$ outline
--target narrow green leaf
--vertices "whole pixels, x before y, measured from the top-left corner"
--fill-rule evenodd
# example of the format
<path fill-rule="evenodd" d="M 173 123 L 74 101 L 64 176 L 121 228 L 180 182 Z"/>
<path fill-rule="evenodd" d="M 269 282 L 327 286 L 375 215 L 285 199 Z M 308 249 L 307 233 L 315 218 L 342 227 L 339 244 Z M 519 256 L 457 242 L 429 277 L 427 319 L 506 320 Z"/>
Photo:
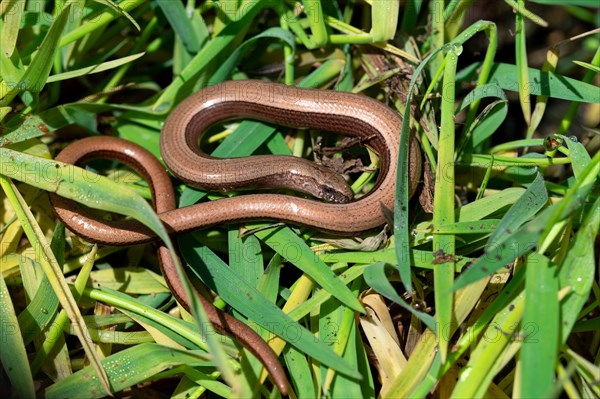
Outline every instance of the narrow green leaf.
<path fill-rule="evenodd" d="M 171 367 L 182 365 L 210 365 L 206 360 L 206 354 L 200 351 L 185 351 L 168 348 L 154 343 L 143 343 L 118 352 L 102 360 L 102 364 L 107 373 L 111 385 L 114 391 L 117 392 L 145 381 L 150 380 L 158 373 Z M 62 380 L 57 382 L 46 389 L 44 395 L 47 399 L 56 398 L 80 398 L 84 399 L 95 398 L 101 398 L 105 396 L 105 392 L 94 374 L 94 371 L 89 365 L 81 370 Z"/>
<path fill-rule="evenodd" d="M 590 103 L 596 103 L 600 102 L 600 93 L 597 86 L 579 81 L 562 75 L 548 72 L 544 72 L 538 69 L 528 68 L 528 81 L 523 83 L 528 86 L 532 95 L 543 95 L 552 98 Z M 519 85 L 514 78 L 519 73 L 516 65 L 501 63 L 495 63 L 493 67 L 489 78 L 490 82 L 494 82 L 503 89 L 515 92 L 519 92 Z"/>
<path fill-rule="evenodd" d="M 343 357 L 366 377 L 361 381 L 348 378 L 343 375 L 336 375 L 333 382 L 330 392 L 331 398 L 372 398 L 376 397 L 373 379 L 362 339 L 359 331 L 357 323 L 353 323 L 350 329 L 347 333 L 347 337 L 342 337 L 338 336 L 338 340 L 344 339 L 348 342 L 343 353 Z"/>
<path fill-rule="evenodd" d="M 373 42 L 381 42 L 393 39 L 397 31 L 398 18 L 399 14 L 400 3 L 395 1 L 374 1 L 371 5 L 371 13 L 373 21 L 377 21 L 379 22 L 372 25 L 370 32 Z"/>
<path fill-rule="evenodd" d="M 221 58 L 226 50 L 234 51 L 232 46 L 247 29 L 258 12 L 266 6 L 268 2 L 249 2 L 246 7 L 241 8 L 241 13 L 236 20 L 230 23 L 215 37 L 206 44 L 190 61 L 178 77 L 172 81 L 170 85 L 165 89 L 157 100 L 153 104 L 152 109 L 162 112 L 166 112 L 170 108 L 176 104 L 178 98 L 180 99 L 190 94 L 194 86 L 202 76 L 201 72 L 206 72 L 209 66 L 214 67 L 210 63 Z"/>
<path fill-rule="evenodd" d="M 14 389 L 15 397 L 26 398 L 34 398 L 36 395 L 32 376 L 26 351 L 12 301 L 5 282 L 4 278 L 0 272 L 0 314 L 2 317 L 2 350 L 0 350 L 0 358 L 4 372 L 7 374 L 11 384 Z"/>
<path fill-rule="evenodd" d="M 93 349 L 91 343 L 85 338 L 88 336 L 81 312 L 66 282 L 61 269 L 42 230 L 28 205 L 10 178 L 0 172 L 0 183 L 10 202 L 27 237 L 34 248 L 41 248 L 40 255 L 40 260 L 44 273 L 48 278 L 63 308 L 61 313 L 73 321 L 79 341 L 82 346 L 106 393 L 110 393 L 110 387 L 105 373 L 100 364 L 99 356 Z M 34 360 L 30 370 L 37 371 Z M 45 351 L 40 351 L 38 355 L 43 357 Z M 4 158 L 0 156 L 0 163 Z"/>
<path fill-rule="evenodd" d="M 472 104 L 477 104 L 482 98 L 497 98 L 498 100 L 488 105 L 474 121 L 469 127 L 468 134 L 463 136 L 460 143 L 457 146 L 458 150 L 457 153 L 475 148 L 487 140 L 500 126 L 506 117 L 508 111 L 507 98 L 503 90 L 496 83 L 490 83 L 484 85 L 478 86 L 467 95 L 463 100 L 458 109 L 463 110 L 468 106 Z M 468 140 L 469 144 L 463 149 Z"/>
<path fill-rule="evenodd" d="M 292 383 L 298 399 L 310 399 L 314 397 L 316 390 L 312 376 L 310 367 L 305 355 L 301 351 L 290 345 L 286 345 L 283 351 L 283 355 L 286 363 L 287 369 L 290 375 Z"/>
<path fill-rule="evenodd" d="M 3 53 L 8 57 L 12 55 L 16 45 L 20 27 L 21 19 L 22 19 L 25 5 L 25 0 L 5 0 L 7 3 L 2 5 L 3 11 L 3 15 L 5 15 L 4 21 L 2 27 L 2 36 L 1 48 Z"/>
<path fill-rule="evenodd" d="M 578 61 L 574 61 L 572 62 L 595 73 L 600 73 L 600 67 L 586 62 Z"/>
<path fill-rule="evenodd" d="M 20 313 L 18 317 L 18 321 L 20 328 L 23 333 L 23 340 L 26 346 L 39 334 L 46 329 L 55 316 L 59 303 L 58 299 L 46 275 L 44 274 L 35 295 L 25 310 Z"/>
<path fill-rule="evenodd" d="M 600 172 L 600 153 L 597 153 L 582 173 L 585 178 L 577 182 L 574 186 L 570 187 L 564 199 L 540 212 L 533 220 L 523 225 L 515 232 L 500 243 L 495 243 L 487 248 L 483 256 L 456 279 L 453 290 L 456 290 L 493 273 L 501 267 L 513 261 L 518 257 L 532 250 L 546 229 L 553 226 L 557 222 L 566 218 L 581 208 L 585 203 L 586 196 L 595 187 L 593 183 L 597 179 Z"/>
<path fill-rule="evenodd" d="M 68 4 L 61 12 L 52 25 L 41 44 L 38 51 L 19 82 L 16 87 L 12 88 L 7 98 L 4 99 L 4 103 L 9 103 L 16 94 L 23 91 L 40 92 L 44 86 L 52 68 L 52 63 L 47 61 L 54 58 L 62 32 L 69 16 L 70 5 Z M 3 92 L 0 88 L 0 94 Z M 0 84 L 5 84 L 2 81 Z"/>
<path fill-rule="evenodd" d="M 524 343 L 521 347 L 520 353 L 521 367 L 516 370 L 520 370 L 521 386 L 520 397 L 524 398 L 535 397 L 545 397 L 554 382 L 559 343 L 559 310 L 558 293 L 559 283 L 557 267 L 551 260 L 539 254 L 534 257 L 527 256 L 523 266 L 526 270 L 525 291 L 525 306 L 522 325 Z"/>
<path fill-rule="evenodd" d="M 346 285 L 342 283 L 326 264 L 320 260 L 304 241 L 289 228 L 278 228 L 256 232 L 256 235 L 275 251 L 309 276 L 325 290 L 338 299 L 341 303 L 350 308 L 364 314 L 364 309 L 359 301 Z"/>
<path fill-rule="evenodd" d="M 455 79 L 458 56 L 462 51 L 462 47 L 450 47 L 445 59 L 441 112 L 441 120 L 439 146 L 435 184 L 433 223 L 435 227 L 442 227 L 443 225 L 455 223 L 455 208 L 454 204 L 455 170 L 454 166 L 455 152 L 455 118 L 454 109 L 456 84 Z M 455 249 L 456 243 L 454 235 L 433 235 L 433 249 L 435 254 L 441 254 L 434 270 L 434 290 L 437 323 L 440 328 L 446 329 L 453 325 L 453 295 L 448 295 L 454 281 L 455 259 Z M 438 342 L 442 363 L 447 358 L 448 342 L 453 331 L 448 334 L 438 334 Z"/>
<path fill-rule="evenodd" d="M 196 54 L 200 49 L 200 36 L 187 13 L 182 2 L 166 0 L 156 0 L 156 2 L 165 16 L 171 26 L 182 42 L 189 53 Z"/>
<path fill-rule="evenodd" d="M 102 28 L 109 23 L 120 16 L 124 16 L 132 22 L 139 31 L 139 27 L 135 21 L 129 16 L 128 12 L 134 9 L 145 2 L 142 0 L 137 0 L 123 1 L 115 8 L 112 7 L 112 1 L 110 5 L 106 0 L 95 0 L 102 4 L 109 5 L 108 9 L 105 10 L 99 14 L 93 16 L 93 23 L 84 24 L 64 35 L 61 39 L 59 45 L 61 47 L 73 42 L 97 30 Z"/>
<path fill-rule="evenodd" d="M 308 355 L 339 372 L 360 379 L 359 373 L 332 351 L 329 347 L 314 339 L 312 334 L 285 314 L 274 304 L 266 299 L 253 287 L 243 281 L 217 256 L 209 248 L 202 246 L 198 247 L 198 242 L 189 234 L 179 238 L 181 254 L 193 272 L 206 284 L 223 298 L 231 306 L 257 324 L 277 335 Z"/>
<path fill-rule="evenodd" d="M 576 137 L 565 137 L 564 140 L 570 152 L 569 157 L 571 160 L 571 164 L 573 169 L 573 173 L 576 179 L 583 179 L 582 173 L 591 160 L 590 156 L 585 146 L 577 141 Z"/>
<path fill-rule="evenodd" d="M 365 269 L 364 276 L 365 282 L 372 288 L 380 294 L 392 301 L 398 304 L 403 308 L 423 321 L 426 326 L 433 332 L 437 332 L 437 327 L 435 319 L 430 315 L 415 309 L 404 301 L 396 292 L 394 288 L 389 281 L 385 271 L 385 264 L 382 262 L 378 262 Z"/>
<path fill-rule="evenodd" d="M 526 29 L 525 20 L 527 13 L 524 0 L 516 0 L 516 4 L 514 0 L 504 0 L 511 3 L 516 10 L 515 15 L 515 40 L 516 62 L 518 70 L 517 78 L 518 86 L 519 99 L 525 122 L 529 126 L 531 122 L 531 103 L 529 82 L 527 53 L 526 42 Z"/>
<path fill-rule="evenodd" d="M 24 120 L 20 126 L 0 137 L 0 147 L 11 145 L 15 143 L 19 143 L 34 138 L 39 137 L 53 130 L 37 115 L 32 115 Z"/>
<path fill-rule="evenodd" d="M 523 224 L 529 220 L 545 206 L 548 200 L 548 195 L 545 186 L 543 176 L 538 172 L 534 181 L 508 211 L 501 220 L 496 230 L 489 239 L 486 247 L 489 251 L 495 246 L 502 242 L 507 238 Z"/>
<path fill-rule="evenodd" d="M 572 240 L 559 271 L 560 289 L 571 287 L 571 292 L 560 302 L 560 344 L 566 344 L 569 335 L 583 307 L 588 300 L 590 292 L 594 283 L 594 277 L 597 267 L 594 256 L 594 243 L 597 238 L 600 226 L 600 196 L 593 204 L 583 221 L 580 229 Z"/>
<path fill-rule="evenodd" d="M 91 173 L 79 167 L 57 161 L 40 158 L 6 148 L 0 148 L 0 173 L 7 176 L 39 188 L 76 201 L 90 207 L 133 217 L 150 228 L 166 242 L 170 240 L 160 220 L 147 202 L 135 192 L 105 177 Z M 29 173 L 33 170 L 39 171 L 40 175 Z"/>
<path fill-rule="evenodd" d="M 345 262 L 350 263 L 354 263 L 368 265 L 378 262 L 382 262 L 391 264 L 395 264 L 396 260 L 395 248 L 385 248 L 385 249 L 374 251 L 345 251 L 325 253 L 318 255 L 324 262 L 331 263 Z M 436 265 L 433 264 L 435 257 L 432 251 L 424 251 L 411 249 L 409 255 L 411 262 L 411 266 L 426 269 L 433 269 Z M 467 264 L 472 262 L 473 258 L 457 256 L 456 261 L 456 271 L 458 272 Z M 453 225 L 444 227 L 451 231 Z M 444 231 L 440 231 L 439 234 L 444 234 Z"/>
<path fill-rule="evenodd" d="M 109 61 L 83 68 L 71 71 L 64 72 L 59 74 L 49 76 L 45 83 L 50 83 L 74 78 L 80 76 L 84 76 L 101 72 L 115 68 L 133 61 L 143 56 L 146 53 L 142 52 L 136 54 Z"/>
<path fill-rule="evenodd" d="M 549 5 L 562 6 L 571 6 L 594 7 L 598 6 L 596 0 L 528 0 L 534 3 Z"/>
<path fill-rule="evenodd" d="M 547 27 L 548 23 L 539 16 L 530 11 L 525 7 L 525 3 L 520 0 L 504 0 L 507 4 L 513 8 L 513 12 L 520 15 L 524 18 L 528 19 L 534 23 L 543 27 Z M 517 25 L 517 29 L 519 28 Z"/>
<path fill-rule="evenodd" d="M 520 293 L 513 301 L 498 312 L 483 334 L 488 339 L 481 339 L 470 355 L 468 364 L 463 368 L 451 395 L 452 399 L 479 397 L 484 396 L 490 383 L 498 371 L 504 355 L 509 344 L 514 340 L 514 336 L 518 331 L 524 308 L 524 293 Z"/>
<path fill-rule="evenodd" d="M 289 32 L 281 28 L 275 27 L 266 30 L 247 40 L 235 49 L 225 62 L 223 62 L 216 72 L 211 76 L 211 82 L 221 82 L 229 78 L 235 67 L 239 64 L 241 57 L 243 57 L 249 49 L 253 47 L 259 39 L 267 38 L 274 39 L 280 39 L 293 49 L 295 50 L 295 41 L 293 35 Z"/>
<path fill-rule="evenodd" d="M 141 267 L 120 267 L 116 269 L 108 268 L 91 272 L 90 277 L 93 285 L 111 289 L 130 294 L 155 294 L 163 292 L 170 292 L 161 277 L 148 269 Z"/>
<path fill-rule="evenodd" d="M 127 12 L 126 8 L 126 4 L 117 4 L 110 0 L 94 0 L 95 2 L 99 3 L 112 10 L 116 14 L 120 16 L 124 16 L 139 32 L 140 26 L 131 15 Z M 121 2 L 124 3 L 126 2 Z"/>

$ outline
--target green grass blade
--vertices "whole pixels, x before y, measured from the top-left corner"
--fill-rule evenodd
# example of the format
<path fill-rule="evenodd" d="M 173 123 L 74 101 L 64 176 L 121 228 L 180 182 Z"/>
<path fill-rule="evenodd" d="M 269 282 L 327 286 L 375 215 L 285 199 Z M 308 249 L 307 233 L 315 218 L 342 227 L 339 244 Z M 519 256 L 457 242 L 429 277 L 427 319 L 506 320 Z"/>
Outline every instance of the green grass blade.
<path fill-rule="evenodd" d="M 526 124 L 529 126 L 531 122 L 531 103 L 530 88 L 528 84 L 529 80 L 526 41 L 525 17 L 521 11 L 525 10 L 524 0 L 517 0 L 517 11 L 515 15 L 515 40 L 516 62 L 518 70 L 518 85 L 519 99 Z"/>
<path fill-rule="evenodd" d="M 413 350 L 403 371 L 389 384 L 385 388 L 381 393 L 381 398 L 402 398 L 411 397 L 413 391 L 422 383 L 432 366 L 434 366 L 440 356 L 436 348 L 437 342 L 436 335 L 430 329 L 425 329 L 422 333 L 421 338 Z M 456 294 L 456 304 L 468 303 L 475 304 L 474 298 L 480 298 L 487 285 L 487 280 L 482 280 L 460 290 Z M 456 323 L 461 324 L 465 321 L 472 309 L 464 306 L 456 306 Z"/>
<path fill-rule="evenodd" d="M 480 340 L 477 346 L 472 352 L 468 364 L 464 367 L 450 398 L 480 397 L 484 395 L 492 379 L 498 371 L 499 366 L 506 351 L 511 342 L 514 341 L 513 335 L 518 331 L 519 323 L 523 314 L 524 302 L 524 293 L 518 296 L 499 312 L 495 316 L 484 333 L 484 336 L 489 338 Z"/>
<path fill-rule="evenodd" d="M 403 11 L 401 26 L 401 31 L 406 32 L 413 32 L 415 28 L 418 21 L 418 17 L 420 12 L 423 5 L 423 0 L 414 0 L 412 1 L 406 2 Z"/>
<path fill-rule="evenodd" d="M 406 303 L 396 292 L 389 280 L 385 272 L 385 265 L 383 262 L 379 262 L 367 267 L 364 273 L 364 279 L 367 284 L 381 295 L 398 304 L 406 310 L 418 317 L 433 333 L 437 332 L 437 327 L 435 319 L 431 316 L 425 313 L 419 311 Z"/>
<path fill-rule="evenodd" d="M 585 169 L 589 164 L 591 160 L 590 155 L 584 145 L 578 142 L 570 137 L 564 137 L 563 139 L 569 151 L 569 156 L 573 170 L 574 177 L 579 180 L 585 178 L 584 173 Z"/>
<path fill-rule="evenodd" d="M 139 27 L 135 21 L 129 16 L 128 12 L 133 10 L 145 2 L 144 0 L 135 0 L 121 1 L 116 7 L 111 1 L 110 3 L 106 0 L 94 0 L 102 4 L 109 5 L 108 9 L 103 11 L 97 15 L 92 16 L 91 19 L 94 23 L 86 23 L 71 31 L 66 34 L 60 39 L 59 46 L 62 47 L 73 42 L 93 33 L 95 31 L 99 30 L 117 18 L 123 15 L 139 30 Z"/>
<path fill-rule="evenodd" d="M 230 23 L 215 37 L 204 46 L 192 59 L 177 78 L 175 78 L 154 103 L 151 109 L 161 112 L 167 112 L 179 100 L 192 93 L 193 86 L 201 77 L 201 72 L 206 72 L 208 67 L 218 59 L 228 50 L 233 51 L 231 47 L 245 32 L 247 28 L 256 15 L 267 4 L 263 2 L 249 2 L 246 6 L 242 8 L 236 20 Z"/>
<path fill-rule="evenodd" d="M 252 37 L 237 47 L 227 59 L 217 70 L 212 76 L 210 81 L 213 83 L 221 82 L 227 79 L 240 62 L 240 60 L 256 43 L 260 39 L 279 39 L 292 48 L 293 53 L 295 50 L 295 43 L 293 35 L 289 32 L 283 29 L 277 27 L 273 27 Z"/>
<path fill-rule="evenodd" d="M 600 227 L 600 196 L 593 204 L 582 223 L 582 227 L 577 233 L 571 242 L 569 249 L 560 268 L 559 275 L 561 290 L 571 286 L 571 292 L 560 302 L 560 342 L 564 345 L 582 309 L 585 305 L 593 285 L 595 272 L 597 271 L 594 256 L 594 243 Z"/>
<path fill-rule="evenodd" d="M 207 247 L 198 247 L 196 241 L 189 234 L 179 239 L 182 257 L 190 265 L 190 269 L 195 273 L 212 289 L 234 308 L 262 327 L 281 337 L 308 355 L 334 369 L 347 375 L 358 378 L 358 373 L 327 346 L 315 340 L 311 333 L 295 322 L 274 304 L 267 300 L 254 288 L 243 281 Z"/>
<path fill-rule="evenodd" d="M 25 0 L 5 0 L 6 4 L 2 4 L 2 14 L 6 15 L 2 24 L 1 51 L 9 58 L 13 53 L 17 42 L 21 20 L 24 12 Z"/>
<path fill-rule="evenodd" d="M 546 229 L 550 228 L 560 221 L 570 216 L 584 205 L 586 197 L 594 187 L 594 183 L 600 172 L 600 151 L 594 157 L 582 174 L 585 178 L 578 181 L 568 190 L 567 194 L 563 200 L 543 210 L 531 221 L 525 224 L 502 242 L 487 247 L 483 256 L 476 262 L 455 281 L 454 289 L 460 288 L 489 275 L 501 267 L 513 261 L 518 257 L 530 251 L 542 237 Z"/>
<path fill-rule="evenodd" d="M 521 367 L 517 369 L 520 373 L 521 385 L 520 397 L 524 398 L 533 397 L 545 397 L 554 383 L 559 341 L 559 309 L 558 294 L 559 282 L 557 270 L 557 266 L 549 259 L 543 256 L 527 256 L 523 266 L 526 270 L 525 291 L 525 306 L 522 324 L 524 343 L 521 347 L 520 354 Z"/>
<path fill-rule="evenodd" d="M 392 39 L 396 33 L 398 20 L 399 10 L 400 5 L 399 2 L 393 1 L 392 2 L 385 0 L 374 0 L 372 4 L 371 16 L 373 21 L 378 21 L 372 27 L 370 33 L 374 42 L 386 41 Z"/>
<path fill-rule="evenodd" d="M 360 313 L 364 313 L 364 309 L 356 297 L 345 284 L 341 282 L 326 264 L 320 260 L 302 239 L 289 228 L 276 228 L 278 229 L 257 232 L 256 235 L 275 251 L 309 276 L 325 290 L 338 299 L 344 305 Z"/>
<path fill-rule="evenodd" d="M 149 227 L 167 243 L 168 236 L 162 224 L 148 203 L 135 192 L 105 177 L 93 174 L 81 168 L 53 160 L 44 159 L 6 148 L 0 148 L 0 172 L 4 175 L 42 189 L 76 201 L 90 207 L 133 217 Z M 37 170 L 44 173 L 44 179 L 40 179 L 34 174 L 26 172 L 32 170 Z"/>
<path fill-rule="evenodd" d="M 159 6 L 171 26 L 182 42 L 186 49 L 190 53 L 197 53 L 200 49 L 200 40 L 201 38 L 199 33 L 188 16 L 184 7 L 183 3 L 166 0 L 156 0 L 157 5 Z"/>
<path fill-rule="evenodd" d="M 543 176 L 539 173 L 537 173 L 534 181 L 508 211 L 504 216 L 498 225 L 496 231 L 490 236 L 487 247 L 489 251 L 492 247 L 499 244 L 505 240 L 518 228 L 537 214 L 542 208 L 546 206 L 548 199 L 548 194 L 544 182 Z"/>
<path fill-rule="evenodd" d="M 513 8 L 514 13 L 522 15 L 522 17 L 528 19 L 534 23 L 539 25 L 543 27 L 547 27 L 548 23 L 540 17 L 527 9 L 525 5 L 524 1 L 518 0 L 504 0 L 507 4 Z M 562 0 L 563 4 L 566 0 Z"/>
<path fill-rule="evenodd" d="M 63 274 L 59 266 L 41 229 L 27 204 L 12 182 L 4 173 L 4 162 L 0 166 L 2 172 L 0 175 L 0 183 L 11 203 L 22 227 L 32 245 L 37 248 L 41 248 L 40 255 L 41 264 L 48 279 L 52 285 L 54 291 L 59 299 L 65 313 L 73 322 L 76 328 L 77 336 L 86 354 L 89 358 L 93 368 L 105 392 L 110 394 L 110 387 L 105 373 L 100 364 L 97 353 L 93 349 L 90 342 L 85 338 L 88 336 L 80 310 L 77 306 L 76 302 L 67 285 Z M 0 161 L 6 158 L 0 155 Z M 1 151 L 6 149 L 0 148 Z"/>
<path fill-rule="evenodd" d="M 308 362 L 304 354 L 293 346 L 288 345 L 283 349 L 283 354 L 291 379 L 290 379 L 298 398 L 301 399 L 309 399 L 317 396 L 317 390 L 311 377 L 311 370 Z"/>
<path fill-rule="evenodd" d="M 32 115 L 29 118 L 25 119 L 21 125 L 15 129 L 8 132 L 0 137 L 0 147 L 11 145 L 13 149 L 20 148 L 24 148 L 30 143 L 19 146 L 15 146 L 15 143 L 19 143 L 34 138 L 42 136 L 53 129 L 48 127 L 38 115 Z"/>
<path fill-rule="evenodd" d="M 83 68 L 71 71 L 64 72 L 59 74 L 49 76 L 45 83 L 50 83 L 87 75 L 103 72 L 129 63 L 143 56 L 145 53 L 141 52 L 136 54 L 109 61 Z"/>
<path fill-rule="evenodd" d="M 21 331 L 23 331 L 23 340 L 26 345 L 30 343 L 39 333 L 46 329 L 54 317 L 59 305 L 58 299 L 47 277 L 44 274 L 35 295 L 25 310 L 20 313 L 18 317 L 18 321 Z"/>
<path fill-rule="evenodd" d="M 53 59 L 56 53 L 61 35 L 69 16 L 70 5 L 67 5 L 55 20 L 41 44 L 38 51 L 19 82 L 14 88 L 7 87 L 5 80 L 0 83 L 0 106 L 8 104 L 19 93 L 25 91 L 40 92 L 44 86 L 52 68 L 52 63 L 47 61 Z"/>
<path fill-rule="evenodd" d="M 541 95 L 557 99 L 590 103 L 596 103 L 600 102 L 600 95 L 597 86 L 558 74 L 543 71 L 533 68 L 527 68 L 528 80 L 523 83 L 529 87 L 530 94 L 535 95 Z M 505 90 L 519 92 L 519 84 L 513 79 L 519 73 L 516 65 L 501 63 L 494 63 L 491 70 L 489 81 L 493 82 Z"/>
<path fill-rule="evenodd" d="M 7 375 L 14 390 L 15 397 L 26 398 L 31 398 L 35 397 L 35 389 L 25 346 L 10 295 L 3 276 L 0 273 L 0 315 L 2 315 L 2 322 L 3 326 L 2 330 L 3 340 L 2 345 L 3 349 L 0 352 L 0 359 L 4 371 Z"/>
<path fill-rule="evenodd" d="M 455 157 L 455 130 L 454 121 L 455 79 L 458 56 L 462 50 L 462 47 L 450 49 L 446 56 L 443 82 L 444 88 L 442 92 L 441 119 L 439 147 L 435 185 L 433 225 L 437 227 L 455 223 L 454 187 L 455 181 L 453 162 Z M 449 295 L 454 280 L 455 260 L 455 235 L 433 235 L 433 242 L 434 256 L 443 260 L 435 262 L 434 275 L 436 318 L 439 327 L 444 334 L 438 333 L 438 344 L 442 363 L 445 362 L 448 346 L 448 341 L 454 329 L 458 327 L 453 319 L 453 296 Z"/>
<path fill-rule="evenodd" d="M 151 343 L 143 343 L 121 351 L 104 359 L 102 364 L 106 371 L 111 385 L 116 392 L 153 378 L 158 373 L 171 367 L 182 365 L 208 365 L 205 353 L 198 351 L 183 351 L 169 348 Z M 81 370 L 47 388 L 44 393 L 46 398 L 80 398 L 84 399 L 105 397 L 105 393 L 94 374 L 93 369 L 89 366 Z"/>

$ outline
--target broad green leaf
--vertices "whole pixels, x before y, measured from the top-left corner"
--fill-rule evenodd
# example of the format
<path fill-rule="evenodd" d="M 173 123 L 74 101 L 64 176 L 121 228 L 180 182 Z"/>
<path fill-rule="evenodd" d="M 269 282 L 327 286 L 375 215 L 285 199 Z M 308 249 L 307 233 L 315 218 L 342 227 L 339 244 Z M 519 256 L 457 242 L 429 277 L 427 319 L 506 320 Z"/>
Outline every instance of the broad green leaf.
<path fill-rule="evenodd" d="M 3 276 L 0 273 L 0 314 L 2 317 L 2 350 L 0 350 L 0 358 L 3 369 L 6 373 L 11 384 L 14 389 L 16 397 L 25 398 L 34 398 L 36 395 L 28 358 L 24 343 L 10 295 Z"/>
<path fill-rule="evenodd" d="M 116 392 L 143 382 L 153 379 L 157 373 L 172 367 L 182 365 L 209 365 L 206 359 L 206 354 L 200 351 L 184 351 L 169 348 L 152 343 L 143 343 L 120 351 L 104 359 L 102 364 L 108 376 L 112 388 Z M 106 393 L 102 388 L 91 367 L 87 366 L 81 370 L 62 380 L 55 383 L 46 389 L 44 393 L 45 398 L 80 398 L 84 399 L 105 397 Z"/>

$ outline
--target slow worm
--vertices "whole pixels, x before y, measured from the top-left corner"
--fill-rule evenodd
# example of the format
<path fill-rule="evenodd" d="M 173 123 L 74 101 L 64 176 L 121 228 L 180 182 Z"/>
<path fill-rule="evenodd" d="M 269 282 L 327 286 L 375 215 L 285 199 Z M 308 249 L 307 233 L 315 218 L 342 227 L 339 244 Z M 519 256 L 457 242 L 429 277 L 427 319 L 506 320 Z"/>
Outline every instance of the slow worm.
<path fill-rule="evenodd" d="M 200 188 L 225 192 L 249 188 L 291 189 L 320 199 L 269 193 L 239 195 L 176 209 L 175 196 L 170 179 L 160 162 L 146 150 L 130 142 L 112 137 L 89 137 L 67 146 L 55 159 L 66 163 L 79 164 L 98 158 L 118 160 L 130 166 L 145 178 L 152 190 L 154 207 L 170 233 L 180 233 L 222 224 L 258 220 L 278 220 L 314 228 L 329 233 L 348 235 L 375 229 L 385 223 L 384 208 L 393 209 L 400 128 L 402 120 L 398 114 L 374 99 L 361 95 L 324 90 L 302 89 L 274 83 L 247 80 L 224 82 L 204 89 L 186 99 L 171 112 L 163 126 L 160 138 L 161 154 L 170 171 L 180 180 Z M 200 136 L 211 126 L 222 121 L 245 118 L 259 120 L 278 125 L 316 129 L 355 137 L 379 154 L 380 166 L 374 188 L 358 200 L 351 200 L 351 192 L 342 177 L 323 167 L 303 159 L 289 156 L 262 155 L 242 158 L 218 159 L 203 153 L 199 147 Z M 51 199 L 59 218 L 76 234 L 94 242 L 110 245 L 132 245 L 156 240 L 155 234 L 138 222 L 131 220 L 107 221 L 91 215 L 74 202 L 52 194 Z M 275 355 L 265 342 L 243 323 L 218 309 L 198 294 L 210 320 L 218 330 L 234 337 L 262 361 L 282 394 L 287 395 L 288 383 L 285 374 Z M 159 259 L 164 277 L 177 300 L 188 309 L 190 303 L 166 247 L 159 244 Z M 411 196 L 420 178 L 421 159 L 417 141 L 411 138 L 409 166 L 409 189 Z"/>

